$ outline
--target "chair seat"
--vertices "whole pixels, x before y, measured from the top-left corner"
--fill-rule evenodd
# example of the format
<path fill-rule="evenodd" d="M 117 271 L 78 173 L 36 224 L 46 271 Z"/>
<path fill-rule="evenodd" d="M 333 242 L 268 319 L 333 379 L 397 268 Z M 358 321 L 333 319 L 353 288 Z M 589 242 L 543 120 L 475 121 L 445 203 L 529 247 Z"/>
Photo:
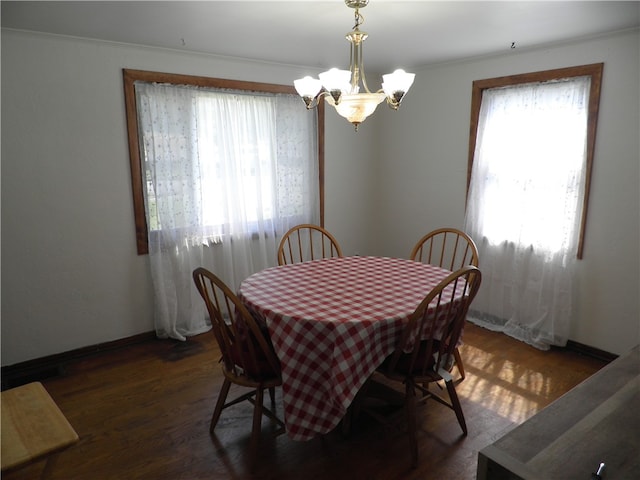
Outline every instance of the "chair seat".
<path fill-rule="evenodd" d="M 253 364 L 245 360 L 245 358 L 241 353 L 234 350 L 231 354 L 234 364 L 237 367 L 248 377 L 257 383 L 263 383 L 266 381 L 279 376 L 273 369 L 266 358 L 256 354 L 256 363 Z"/>
<path fill-rule="evenodd" d="M 269 373 L 262 375 L 256 375 L 245 373 L 240 365 L 236 365 L 236 369 L 227 369 L 223 364 L 222 370 L 225 377 L 234 383 L 249 388 L 256 389 L 260 387 L 267 389 L 280 386 L 282 385 L 282 380 L 280 374 Z"/>
<path fill-rule="evenodd" d="M 259 381 L 266 377 L 280 377 L 280 369 L 274 369 L 265 353 L 261 348 L 255 336 L 250 334 L 250 330 L 241 316 L 237 314 L 236 319 L 236 341 L 232 346 L 230 353 L 234 364 L 242 369 L 245 374 Z M 270 349 L 273 350 L 272 342 L 267 329 L 256 322 L 259 326 L 265 340 Z"/>
<path fill-rule="evenodd" d="M 434 380 L 439 379 L 439 376 L 434 372 L 432 368 L 435 362 L 432 353 L 431 358 L 427 358 L 427 355 L 430 355 L 429 349 L 426 341 L 421 341 L 417 352 L 413 370 L 411 370 L 411 366 L 412 354 L 407 353 L 400 355 L 398 362 L 393 370 L 397 373 L 412 375 L 421 375 L 430 376 L 434 374 Z M 392 360 L 393 355 L 388 356 L 378 370 L 382 372 L 387 369 Z M 434 340 L 431 352 L 438 351 L 440 342 L 438 340 Z"/>

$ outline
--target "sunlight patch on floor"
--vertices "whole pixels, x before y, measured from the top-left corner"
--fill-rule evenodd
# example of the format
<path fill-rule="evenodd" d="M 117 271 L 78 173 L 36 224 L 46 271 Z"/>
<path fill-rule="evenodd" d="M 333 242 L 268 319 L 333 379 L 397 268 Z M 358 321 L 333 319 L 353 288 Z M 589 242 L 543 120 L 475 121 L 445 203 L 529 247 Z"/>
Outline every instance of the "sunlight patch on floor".
<path fill-rule="evenodd" d="M 517 423 L 521 423 L 545 406 L 548 402 L 548 395 L 551 390 L 550 379 L 540 372 L 535 371 L 494 354 L 489 353 L 471 345 L 465 345 L 463 357 L 465 369 L 467 373 L 466 379 L 457 385 L 456 389 L 459 396 L 479 404 L 501 416 Z"/>

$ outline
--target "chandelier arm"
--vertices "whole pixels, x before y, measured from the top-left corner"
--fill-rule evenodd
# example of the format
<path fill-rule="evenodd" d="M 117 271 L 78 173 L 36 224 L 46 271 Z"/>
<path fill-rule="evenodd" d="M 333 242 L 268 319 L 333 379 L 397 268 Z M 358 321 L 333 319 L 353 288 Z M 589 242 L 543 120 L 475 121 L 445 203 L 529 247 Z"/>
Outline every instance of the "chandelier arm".
<path fill-rule="evenodd" d="M 389 107 L 394 110 L 398 110 L 399 106 L 400 106 L 400 102 L 395 99 L 391 97 L 387 96 L 386 98 L 386 102 Z"/>
<path fill-rule="evenodd" d="M 351 83 L 351 93 L 356 93 L 359 87 L 358 86 L 361 82 L 367 93 L 371 93 L 366 80 L 363 57 L 363 44 L 369 35 L 367 33 L 359 30 L 356 26 L 346 37 L 351 44 L 350 53 L 350 70 L 352 74 Z"/>
<path fill-rule="evenodd" d="M 361 58 L 360 66 L 360 70 L 361 74 L 362 84 L 364 87 L 366 92 L 368 93 L 372 93 L 369 88 L 367 84 L 366 77 L 364 69 L 364 66 Z"/>
<path fill-rule="evenodd" d="M 330 91 L 323 88 L 314 98 L 310 99 L 309 103 L 305 100 L 306 105 L 307 103 L 307 109 L 311 109 L 316 107 L 323 97 L 329 96 L 333 99 L 334 105 L 338 105 L 340 102 L 342 96 L 342 92 L 340 90 L 336 90 Z"/>
<path fill-rule="evenodd" d="M 340 103 L 341 92 L 330 92 L 323 88 L 320 92 L 313 97 L 304 95 L 302 98 L 305 104 L 307 111 L 317 107 L 319 103 L 324 96 L 331 96 L 333 99 L 336 105 Z"/>

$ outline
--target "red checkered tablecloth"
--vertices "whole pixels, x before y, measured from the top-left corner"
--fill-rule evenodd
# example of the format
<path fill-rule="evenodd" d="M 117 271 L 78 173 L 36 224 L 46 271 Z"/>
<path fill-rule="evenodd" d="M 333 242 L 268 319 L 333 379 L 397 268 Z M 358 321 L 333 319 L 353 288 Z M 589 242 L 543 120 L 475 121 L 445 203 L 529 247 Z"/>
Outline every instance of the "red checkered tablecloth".
<path fill-rule="evenodd" d="M 344 416 L 354 397 L 366 380 L 393 350 L 406 320 L 428 293 L 451 272 L 437 267 L 404 259 L 358 256 L 317 260 L 270 268 L 254 274 L 241 283 L 238 294 L 248 308 L 266 321 L 274 347 L 282 366 L 284 412 L 287 434 L 294 440 L 306 440 L 333 430 Z"/>

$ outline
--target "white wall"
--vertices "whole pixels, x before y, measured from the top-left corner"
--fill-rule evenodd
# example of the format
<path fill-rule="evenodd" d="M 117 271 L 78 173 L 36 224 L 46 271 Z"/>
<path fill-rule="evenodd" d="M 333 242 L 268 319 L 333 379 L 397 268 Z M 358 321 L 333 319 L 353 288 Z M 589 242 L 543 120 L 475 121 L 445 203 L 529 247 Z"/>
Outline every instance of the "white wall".
<path fill-rule="evenodd" d="M 471 95 L 471 84 L 475 80 L 570 66 L 604 62 L 604 69 L 588 219 L 586 229 L 584 259 L 580 261 L 576 310 L 569 339 L 610 352 L 624 353 L 640 341 L 640 242 L 639 229 L 640 195 L 639 148 L 640 126 L 640 38 L 637 30 L 591 40 L 531 51 L 510 51 L 504 55 L 436 66 L 417 71 L 416 81 L 401 108 L 401 114 L 394 122 L 386 124 L 385 141 L 380 147 L 381 163 L 377 201 L 381 242 L 377 246 L 377 252 L 395 256 L 407 256 L 416 240 L 429 230 L 446 225 L 463 227 Z M 402 233 L 385 236 L 382 231 Z"/>
<path fill-rule="evenodd" d="M 121 70 L 130 68 L 287 84 L 306 73 L 308 69 L 13 31 L 2 29 L 2 366 L 126 337 L 152 330 L 152 294 L 146 257 L 136 255 Z M 588 229 L 580 284 L 579 321 L 574 324 L 570 339 L 617 354 L 638 341 L 639 189 L 638 32 L 630 34 L 554 48 L 420 69 L 415 84 L 398 113 L 383 107 L 355 133 L 350 125 L 332 111 L 326 111 L 326 225 L 338 237 L 346 253 L 407 256 L 413 243 L 424 231 L 446 224 L 461 226 L 463 220 L 471 81 L 476 79 L 602 61 L 606 62 Z"/>
<path fill-rule="evenodd" d="M 333 108 L 326 108 L 325 113 L 326 124 L 325 139 L 325 225 L 338 239 L 345 255 L 370 254 L 374 240 L 373 233 L 375 214 L 371 200 L 375 194 L 378 156 L 376 150 L 379 120 L 375 115 L 362 123 L 357 132 L 347 120 L 339 116 Z"/>
<path fill-rule="evenodd" d="M 126 337 L 153 330 L 152 291 L 146 256 L 137 256 L 136 249 L 122 81 L 122 68 L 136 69 L 285 84 L 310 72 L 301 68 L 228 59 L 171 51 L 12 31 L 2 30 L 2 366 Z M 326 111 L 326 225 L 338 235 L 348 253 L 365 248 L 368 238 L 363 222 L 369 209 L 367 188 L 374 182 L 365 168 L 373 153 L 372 133 L 363 130 L 355 137 L 352 128 L 332 111 Z"/>

